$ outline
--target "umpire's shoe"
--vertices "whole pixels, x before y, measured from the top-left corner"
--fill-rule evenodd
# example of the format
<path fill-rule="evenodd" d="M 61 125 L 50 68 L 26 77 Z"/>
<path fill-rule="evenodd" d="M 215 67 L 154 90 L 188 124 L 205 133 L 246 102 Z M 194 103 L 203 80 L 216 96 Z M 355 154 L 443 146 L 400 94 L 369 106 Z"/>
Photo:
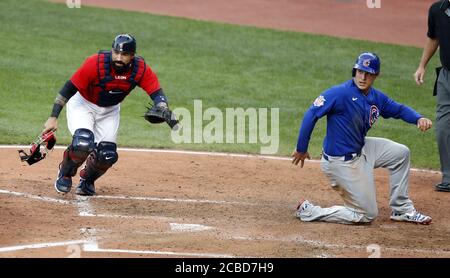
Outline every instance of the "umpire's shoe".
<path fill-rule="evenodd" d="M 450 183 L 446 183 L 442 182 L 443 183 L 439 183 L 435 185 L 435 190 L 438 191 L 446 192 L 450 192 Z"/>
<path fill-rule="evenodd" d="M 67 193 L 70 192 L 72 185 L 72 179 L 71 177 L 63 176 L 62 175 L 60 170 L 58 170 L 58 175 L 54 185 L 57 192 L 63 193 Z"/>
<path fill-rule="evenodd" d="M 82 178 L 80 178 L 80 182 L 76 189 L 76 194 L 86 196 L 91 196 L 95 194 L 95 189 L 94 182 L 89 181 Z"/>

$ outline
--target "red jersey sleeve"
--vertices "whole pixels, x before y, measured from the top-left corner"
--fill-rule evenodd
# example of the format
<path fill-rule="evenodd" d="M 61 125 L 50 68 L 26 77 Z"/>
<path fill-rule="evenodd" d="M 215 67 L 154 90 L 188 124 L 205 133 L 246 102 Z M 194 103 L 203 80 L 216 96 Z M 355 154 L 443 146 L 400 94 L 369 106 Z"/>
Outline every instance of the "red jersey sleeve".
<path fill-rule="evenodd" d="M 146 68 L 143 76 L 141 80 L 140 81 L 139 86 L 149 95 L 150 95 L 161 88 L 158 79 L 156 75 L 148 65 L 146 63 Z"/>
<path fill-rule="evenodd" d="M 94 54 L 86 59 L 79 69 L 73 74 L 70 80 L 77 88 L 81 92 L 85 93 L 88 92 L 90 85 L 95 82 L 98 77 L 97 67 L 98 59 L 98 54 Z"/>

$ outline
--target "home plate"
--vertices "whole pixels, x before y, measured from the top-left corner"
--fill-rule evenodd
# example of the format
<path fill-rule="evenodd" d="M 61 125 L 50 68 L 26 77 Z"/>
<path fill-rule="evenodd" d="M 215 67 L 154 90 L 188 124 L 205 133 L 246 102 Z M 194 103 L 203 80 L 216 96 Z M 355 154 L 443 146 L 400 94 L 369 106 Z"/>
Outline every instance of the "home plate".
<path fill-rule="evenodd" d="M 170 225 L 171 231 L 178 232 L 196 232 L 214 229 L 213 227 L 201 225 L 199 224 L 189 224 L 173 223 L 169 223 Z"/>
<path fill-rule="evenodd" d="M 94 252 L 99 250 L 98 243 L 96 242 L 88 242 L 83 245 L 83 251 L 88 252 Z"/>

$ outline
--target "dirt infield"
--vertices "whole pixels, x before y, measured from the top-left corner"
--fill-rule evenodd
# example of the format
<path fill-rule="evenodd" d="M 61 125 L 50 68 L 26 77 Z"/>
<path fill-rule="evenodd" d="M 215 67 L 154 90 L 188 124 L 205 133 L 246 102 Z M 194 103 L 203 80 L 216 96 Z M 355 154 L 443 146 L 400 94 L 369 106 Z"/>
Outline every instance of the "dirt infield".
<path fill-rule="evenodd" d="M 203 20 L 214 21 L 284 30 L 299 31 L 316 34 L 323 34 L 347 38 L 354 38 L 378 42 L 424 47 L 426 38 L 428 7 L 436 0 L 375 0 L 371 3 L 381 2 L 381 8 L 367 8 L 367 0 L 303 0 L 299 1 L 287 0 L 230 0 L 226 1 L 218 0 L 154 0 L 150 1 L 134 0 L 123 1 L 119 0 L 81 0 L 81 5 L 103 7 L 145 12 L 156 14 L 176 16 Z M 64 0 L 51 0 L 58 2 L 67 2 Z"/>
<path fill-rule="evenodd" d="M 65 195 L 56 192 L 53 187 L 54 177 L 62 153 L 62 149 L 55 150 L 48 159 L 32 166 L 21 164 L 15 148 L 0 149 L 2 163 L 0 170 L 0 209 L 2 213 L 0 224 L 0 257 L 236 257 L 369 257 L 368 246 L 379 245 L 381 257 L 450 257 L 449 233 L 450 229 L 448 195 L 434 191 L 431 185 L 441 177 L 436 173 L 412 171 L 410 194 L 417 207 L 433 217 L 433 223 L 430 227 L 389 221 L 388 192 L 388 179 L 384 170 L 377 171 L 376 180 L 380 213 L 376 221 L 369 225 L 353 226 L 324 223 L 303 223 L 294 217 L 294 208 L 298 199 L 302 196 L 325 206 L 340 204 L 340 197 L 328 186 L 328 182 L 321 173 L 317 162 L 306 163 L 305 169 L 294 168 L 287 158 L 272 159 L 250 156 L 213 155 L 204 153 L 184 153 L 157 151 L 119 151 L 120 160 L 97 184 L 98 197 L 79 197 L 72 192 Z"/>
<path fill-rule="evenodd" d="M 294 209 L 298 198 L 306 198 L 325 207 L 340 203 L 340 198 L 329 186 L 316 161 L 308 162 L 303 170 L 292 166 L 288 158 L 266 158 L 253 156 L 161 151 L 120 150 L 118 163 L 96 184 L 98 197 L 78 197 L 73 192 L 64 195 L 56 192 L 53 187 L 57 167 L 62 155 L 62 148 L 56 149 L 49 158 L 32 166 L 21 163 L 15 147 L 1 147 L 0 152 L 0 257 L 295 257 L 367 257 L 375 254 L 369 251 L 378 248 L 380 257 L 450 257 L 450 205 L 447 194 L 435 192 L 431 186 L 441 180 L 438 172 L 412 171 L 410 195 L 417 208 L 433 217 L 433 225 L 427 226 L 390 222 L 388 200 L 389 190 L 387 172 L 383 170 L 376 171 L 379 217 L 370 225 L 344 225 L 324 223 L 303 223 L 294 217 Z M 282 1 L 256 0 L 236 1 L 201 0 L 183 1 L 179 0 L 123 1 L 82 0 L 82 5 L 95 5 L 130 9 L 155 13 L 242 24 L 366 39 L 401 44 L 421 46 L 425 38 L 427 9 L 432 0 L 382 0 L 382 9 L 366 9 L 364 0 L 324 0 Z M 354 22 L 371 22 L 369 33 L 366 25 Z"/>

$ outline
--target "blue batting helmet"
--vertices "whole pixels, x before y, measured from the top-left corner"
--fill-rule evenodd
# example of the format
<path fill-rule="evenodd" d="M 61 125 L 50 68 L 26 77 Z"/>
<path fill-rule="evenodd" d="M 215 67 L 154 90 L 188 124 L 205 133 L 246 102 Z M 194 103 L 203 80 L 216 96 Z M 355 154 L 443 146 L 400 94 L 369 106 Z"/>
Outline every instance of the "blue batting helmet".
<path fill-rule="evenodd" d="M 380 71 L 380 68 L 381 64 L 380 59 L 376 54 L 369 52 L 365 52 L 361 54 L 360 54 L 356 60 L 354 65 L 353 68 L 352 76 L 356 76 L 355 75 L 357 69 L 363 71 L 373 74 L 378 75 Z"/>

